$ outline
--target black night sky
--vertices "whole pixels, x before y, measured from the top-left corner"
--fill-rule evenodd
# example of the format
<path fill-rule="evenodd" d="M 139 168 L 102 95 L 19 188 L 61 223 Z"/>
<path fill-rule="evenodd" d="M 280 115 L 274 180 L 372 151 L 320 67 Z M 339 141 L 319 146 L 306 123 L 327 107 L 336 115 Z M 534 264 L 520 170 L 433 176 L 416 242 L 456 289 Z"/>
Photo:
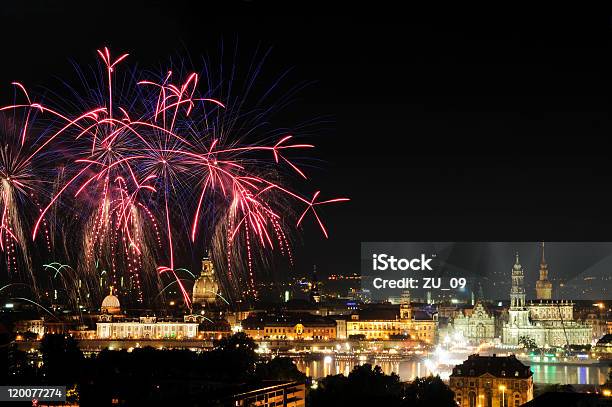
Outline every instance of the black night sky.
<path fill-rule="evenodd" d="M 0 5 L 2 56 L 2 102 L 12 98 L 11 80 L 37 85 L 72 74 L 71 60 L 87 64 L 93 63 L 96 49 L 106 45 L 119 52 L 126 51 L 142 66 L 153 66 L 179 55 L 196 56 L 217 51 L 221 41 L 237 43 L 246 57 L 258 46 L 273 49 L 264 75 L 277 75 L 291 68 L 287 84 L 312 81 L 280 120 L 291 120 L 292 113 L 301 118 L 325 118 L 320 134 L 308 139 L 317 145 L 312 183 L 331 195 L 351 197 L 352 202 L 321 210 L 331 237 L 325 241 L 310 219 L 297 248 L 297 272 L 309 271 L 315 262 L 323 274 L 359 271 L 361 241 L 608 241 L 612 240 L 612 163 L 607 142 L 612 134 L 610 118 L 610 70 L 611 21 L 608 15 L 521 13 L 520 17 L 504 13 L 426 13 L 422 11 L 351 9 L 336 12 L 301 1 L 295 9 L 279 8 L 256 1 L 194 6 L 182 1 L 164 2 L 154 1 L 138 6 L 131 3 L 100 2 L 91 7 L 48 6 L 44 1 Z"/>

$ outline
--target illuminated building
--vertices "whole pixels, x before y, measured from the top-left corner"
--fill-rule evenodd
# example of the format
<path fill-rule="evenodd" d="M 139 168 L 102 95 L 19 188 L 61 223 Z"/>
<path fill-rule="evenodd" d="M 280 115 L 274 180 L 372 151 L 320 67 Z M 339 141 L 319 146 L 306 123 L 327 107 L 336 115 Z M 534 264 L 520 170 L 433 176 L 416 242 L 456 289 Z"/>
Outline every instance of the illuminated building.
<path fill-rule="evenodd" d="M 587 314 L 583 321 L 583 322 L 591 327 L 592 331 L 592 340 L 597 340 L 601 338 L 605 335 L 609 333 L 609 325 L 607 320 L 607 316 L 603 315 L 596 312 L 592 312 Z"/>
<path fill-rule="evenodd" d="M 336 316 L 338 317 L 333 317 L 336 323 L 336 338 L 339 339 L 346 339 L 348 338 L 347 331 L 347 323 L 346 319 L 342 316 Z"/>
<path fill-rule="evenodd" d="M 40 337 L 42 337 L 45 333 L 45 327 L 44 322 L 45 322 L 43 318 L 39 319 L 31 320 L 20 320 L 15 322 L 15 332 L 23 334 L 29 332 L 33 333 Z"/>
<path fill-rule="evenodd" d="M 71 330 L 76 329 L 78 325 L 76 321 L 56 320 L 44 320 L 44 330 L 45 334 L 69 334 Z"/>
<path fill-rule="evenodd" d="M 238 407 L 276 406 L 297 407 L 305 407 L 305 384 L 297 382 L 286 382 L 281 384 L 271 383 L 257 386 L 254 388 L 246 388 L 238 391 L 231 397 L 232 405 Z"/>
<path fill-rule="evenodd" d="M 242 322 L 242 330 L 248 335 L 254 339 L 287 340 L 331 340 L 336 339 L 336 321 L 330 318 L 307 314 L 286 314 L 278 315 L 266 313 L 257 313 L 251 315 Z"/>
<path fill-rule="evenodd" d="M 597 342 L 593 349 L 593 351 L 599 359 L 612 359 L 612 334 L 607 334 L 597 341 Z"/>
<path fill-rule="evenodd" d="M 489 314 L 482 303 L 483 302 L 478 301 L 469 316 L 463 313 L 454 318 L 453 323 L 454 332 L 460 332 L 466 340 L 478 343 L 491 341 L 495 336 L 495 317 Z"/>
<path fill-rule="evenodd" d="M 409 324 L 408 332 L 411 337 L 431 344 L 436 343 L 438 334 L 438 323 L 437 314 L 432 315 L 424 311 L 418 310 L 414 312 Z"/>
<path fill-rule="evenodd" d="M 521 337 L 532 338 L 538 347 L 562 347 L 569 344 L 585 345 L 590 343 L 592 330 L 590 325 L 577 323 L 573 317 L 573 302 L 562 300 L 540 300 L 527 303 L 525 299 L 525 291 L 523 283 L 524 274 L 517 252 L 515 264 L 512 269 L 512 285 L 510 295 L 511 302 L 508 314 L 508 322 L 502 327 L 502 340 L 504 344 L 518 345 Z"/>
<path fill-rule="evenodd" d="M 179 320 L 161 319 L 153 316 L 147 317 L 141 317 L 137 319 L 124 319 L 119 322 L 113 321 L 112 316 L 102 314 L 96 325 L 96 335 L 97 339 L 160 339 L 158 338 L 171 339 L 196 338 L 198 335 L 198 323 L 194 316 L 185 316 L 183 321 Z"/>
<path fill-rule="evenodd" d="M 198 334 L 198 325 L 199 323 L 197 315 L 187 315 L 181 320 L 164 319 L 153 316 L 145 316 L 138 318 L 128 318 L 120 314 L 120 304 L 118 299 L 112 293 L 112 286 L 111 293 L 103 300 L 101 308 L 102 312 L 98 317 L 96 324 L 95 339 L 172 339 L 195 338 Z"/>
<path fill-rule="evenodd" d="M 363 336 L 367 340 L 375 339 L 379 340 L 384 339 L 390 339 L 391 336 L 408 334 L 409 319 L 401 319 L 397 311 L 397 307 L 376 307 L 358 311 L 351 315 L 347 323 L 347 335 L 349 338 L 357 336 Z"/>
<path fill-rule="evenodd" d="M 449 386 L 455 395 L 455 401 L 459 407 L 489 407 L 498 406 L 517 407 L 533 399 L 533 375 L 529 367 L 520 362 L 514 355 L 504 357 L 490 356 L 482 356 L 474 354 L 461 364 L 454 367 L 449 379 Z"/>
<path fill-rule="evenodd" d="M 552 300 L 552 283 L 548 279 L 548 266 L 545 259 L 545 245 L 542 241 L 542 254 L 539 273 L 539 279 L 536 283 L 536 299 L 541 300 Z"/>
<path fill-rule="evenodd" d="M 214 267 L 212 261 L 206 256 L 202 261 L 202 268 L 200 276 L 195 281 L 193 288 L 192 301 L 194 305 L 199 305 L 202 307 L 210 307 L 216 304 L 218 296 L 219 288 L 218 282 L 216 280 Z"/>
<path fill-rule="evenodd" d="M 390 339 L 395 336 L 402 335 L 409 335 L 416 339 L 429 343 L 435 343 L 437 336 L 437 331 L 438 325 L 437 314 L 432 315 L 424 311 L 413 311 L 410 303 L 410 299 L 409 295 L 405 293 L 402 297 L 402 302 L 399 306 L 395 305 L 373 305 L 352 314 L 349 320 L 347 320 L 347 334 L 349 338 L 352 336 L 362 336 L 366 339 L 371 340 L 379 340 Z"/>
<path fill-rule="evenodd" d="M 101 312 L 107 314 L 118 314 L 121 312 L 119 299 L 113 294 L 113 288 L 111 285 L 109 294 L 103 299 L 101 307 Z"/>

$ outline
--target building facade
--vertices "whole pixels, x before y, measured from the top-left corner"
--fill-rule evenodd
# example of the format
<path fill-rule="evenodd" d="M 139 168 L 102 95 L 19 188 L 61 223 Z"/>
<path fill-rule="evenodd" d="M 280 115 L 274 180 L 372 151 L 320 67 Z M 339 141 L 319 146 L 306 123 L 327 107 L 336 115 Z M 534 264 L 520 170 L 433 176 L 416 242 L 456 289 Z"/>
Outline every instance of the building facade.
<path fill-rule="evenodd" d="M 470 315 L 463 313 L 454 318 L 453 323 L 453 328 L 454 332 L 461 333 L 464 338 L 471 342 L 479 343 L 492 341 L 495 336 L 495 317 L 489 314 L 482 302 L 478 301 L 475 305 Z"/>
<path fill-rule="evenodd" d="M 607 360 L 612 359 L 612 334 L 607 334 L 600 338 L 597 342 L 593 349 L 593 353 L 597 356 L 598 359 Z"/>
<path fill-rule="evenodd" d="M 391 339 L 395 336 L 408 336 L 429 343 L 435 343 L 438 333 L 438 323 L 437 314 L 431 314 L 420 310 L 414 311 L 405 296 L 403 301 L 399 306 L 391 305 L 374 305 L 358 311 L 352 314 L 346 323 L 347 334 L 348 338 L 355 337 L 363 337 L 368 340 L 384 340 Z"/>
<path fill-rule="evenodd" d="M 573 311 L 574 304 L 570 301 L 558 300 L 542 300 L 525 302 L 524 274 L 517 252 L 515 263 L 512 269 L 512 285 L 510 295 L 510 307 L 508 311 L 508 322 L 502 327 L 502 340 L 504 344 L 519 345 L 522 337 L 533 339 L 538 347 L 562 347 L 569 344 L 584 345 L 591 343 L 592 329 L 590 325 L 578 323 L 574 320 Z"/>
<path fill-rule="evenodd" d="M 298 382 L 287 382 L 278 384 L 274 383 L 254 389 L 250 389 L 239 392 L 230 398 L 232 406 L 241 407 L 263 407 L 272 406 L 295 407 L 305 407 L 305 384 Z"/>
<path fill-rule="evenodd" d="M 388 339 L 395 335 L 404 335 L 408 333 L 408 321 L 401 320 L 395 315 L 388 316 L 381 312 L 371 313 L 373 312 L 360 312 L 352 314 L 347 322 L 347 334 L 348 338 L 362 336 L 366 339 L 371 340 L 381 340 Z"/>
<path fill-rule="evenodd" d="M 141 317 L 137 319 L 124 319 L 120 321 L 114 321 L 112 316 L 102 314 L 96 325 L 96 339 L 190 339 L 198 337 L 198 323 L 196 319 L 191 316 L 185 316 L 183 321 L 177 320 L 159 319 L 153 316 L 149 317 Z"/>
<path fill-rule="evenodd" d="M 347 331 L 347 322 L 346 318 L 342 317 L 333 317 L 336 323 L 336 338 L 339 339 L 346 339 L 348 338 Z"/>
<path fill-rule="evenodd" d="M 23 334 L 28 332 L 36 334 L 38 337 L 42 337 L 45 333 L 44 319 L 40 319 L 24 320 L 20 320 L 15 322 L 15 332 Z"/>
<path fill-rule="evenodd" d="M 438 335 L 438 313 L 430 314 L 428 312 L 417 310 L 412 313 L 408 330 L 409 335 L 413 338 L 429 344 L 437 343 Z"/>
<path fill-rule="evenodd" d="M 219 293 L 219 286 L 215 274 L 214 266 L 211 260 L 206 256 L 202 261 L 202 268 L 200 276 L 195 280 L 192 292 L 192 304 L 204 307 L 210 307 L 215 305 L 217 301 Z"/>
<path fill-rule="evenodd" d="M 455 395 L 455 401 L 459 407 L 517 407 L 533 399 L 533 375 L 529 367 L 520 362 L 514 355 L 504 357 L 490 356 L 482 356 L 474 354 L 461 364 L 454 367 L 449 379 L 449 386 Z"/>
<path fill-rule="evenodd" d="M 253 339 L 286 340 L 332 340 L 336 339 L 337 335 L 336 321 L 330 318 L 307 314 L 284 314 L 278 315 L 266 313 L 255 313 L 242 321 L 242 330 Z"/>

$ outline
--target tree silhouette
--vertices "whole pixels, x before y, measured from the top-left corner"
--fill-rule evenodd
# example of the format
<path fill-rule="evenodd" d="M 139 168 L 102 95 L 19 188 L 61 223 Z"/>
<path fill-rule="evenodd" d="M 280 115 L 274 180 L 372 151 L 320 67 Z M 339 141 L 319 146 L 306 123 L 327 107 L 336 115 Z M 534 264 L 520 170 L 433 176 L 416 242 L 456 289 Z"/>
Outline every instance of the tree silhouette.
<path fill-rule="evenodd" d="M 406 386 L 403 403 L 404 406 L 424 407 L 439 406 L 455 406 L 454 398 L 454 394 L 446 384 L 441 380 L 439 376 L 431 376 L 423 378 L 415 378 L 414 381 Z"/>
<path fill-rule="evenodd" d="M 290 358 L 284 357 L 277 357 L 266 362 L 258 363 L 256 367 L 255 376 L 261 380 L 289 380 L 302 381 L 306 379 L 306 375 L 298 370 L 296 365 Z"/>
<path fill-rule="evenodd" d="M 341 374 L 326 377 L 318 382 L 316 388 L 309 391 L 308 398 L 308 405 L 313 407 L 328 406 L 380 406 L 403 407 L 455 407 L 454 394 L 442 381 L 439 377 L 416 378 L 412 383 L 402 383 L 397 374 L 386 375 L 379 366 L 372 367 L 369 363 L 353 368 L 348 377 Z"/>
<path fill-rule="evenodd" d="M 55 385 L 73 385 L 78 382 L 81 376 L 84 358 L 82 353 L 78 347 L 77 341 L 72 337 L 59 334 L 46 334 L 43 338 L 40 344 L 40 352 L 42 353 L 43 365 L 42 371 L 44 376 L 44 382 Z"/>

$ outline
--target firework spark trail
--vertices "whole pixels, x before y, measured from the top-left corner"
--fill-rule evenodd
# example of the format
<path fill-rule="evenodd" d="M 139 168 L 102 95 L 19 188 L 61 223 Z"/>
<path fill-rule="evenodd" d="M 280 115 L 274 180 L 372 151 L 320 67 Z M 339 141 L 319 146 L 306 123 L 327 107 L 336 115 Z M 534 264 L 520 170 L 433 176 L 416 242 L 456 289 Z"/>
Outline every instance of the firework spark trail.
<path fill-rule="evenodd" d="M 41 207 L 31 235 L 35 240 L 47 220 L 47 213 L 65 196 L 86 217 L 82 240 L 86 258 L 97 265 L 100 259 L 110 263 L 112 285 L 116 286 L 120 268 L 125 268 L 142 300 L 141 277 L 145 264 L 154 263 L 158 274 L 166 273 L 174 278 L 183 296 L 186 305 L 190 306 L 189 294 L 176 273 L 175 247 L 184 234 L 194 245 L 199 235 L 211 243 L 213 238 L 207 235 L 221 221 L 226 241 L 221 250 L 227 255 L 229 279 L 240 268 L 231 262 L 232 252 L 245 248 L 247 272 L 238 280 L 247 280 L 248 291 L 256 295 L 253 252 L 255 246 L 268 250 L 277 247 L 292 260 L 286 229 L 287 210 L 278 203 L 289 199 L 303 207 L 295 226 L 299 227 L 310 212 L 326 239 L 328 232 L 316 209 L 321 206 L 349 200 L 345 198 L 319 200 L 320 190 L 309 199 L 283 185 L 278 176 L 285 167 L 306 181 L 308 175 L 286 155 L 293 151 L 314 148 L 311 144 L 292 143 L 292 135 L 286 134 L 272 142 L 244 144 L 244 134 L 231 134 L 208 125 L 211 108 L 216 116 L 231 115 L 224 100 L 198 95 L 200 76 L 195 73 L 188 74 L 182 82 L 173 83 L 171 70 L 161 81 L 143 80 L 136 82 L 143 108 L 135 108 L 114 84 L 114 77 L 121 62 L 126 60 L 128 53 L 113 59 L 108 47 L 98 51 L 105 73 L 105 96 L 97 106 L 89 106 L 81 112 L 65 112 L 33 101 L 23 85 L 16 83 L 28 103 L 3 106 L 0 110 L 23 110 L 25 117 L 18 141 L 23 145 L 34 121 L 40 116 L 51 117 L 56 128 L 26 156 L 29 162 L 58 142 L 70 145 L 71 160 L 65 181 L 56 189 L 45 206 Z M 23 238 L 13 232 L 16 226 L 11 197 L 14 190 L 26 188 L 16 179 L 11 179 L 12 190 L 6 186 L 9 178 L 0 174 L 1 182 L 2 218 L 0 225 L 0 247 Z M 183 228 L 176 222 L 179 214 L 188 212 L 188 228 Z M 165 254 L 146 260 L 161 249 L 163 245 Z M 196 199 L 185 203 L 185 195 Z M 234 122 L 238 119 L 233 116 L 228 121 Z"/>
<path fill-rule="evenodd" d="M 43 158 L 31 152 L 35 150 L 40 151 L 39 143 L 41 139 L 32 138 L 31 120 L 33 116 L 29 108 L 20 119 L 19 114 L 24 110 L 18 107 L 19 113 L 7 106 L 0 109 L 0 250 L 4 257 L 8 275 L 20 274 L 30 279 L 36 292 L 35 276 L 32 274 L 28 235 L 29 219 L 37 215 L 43 181 L 36 177 L 40 164 L 38 158 Z M 29 96 L 21 84 L 13 82 L 13 85 L 22 90 L 28 102 L 31 103 Z M 42 225 L 45 235 L 45 240 L 49 244 L 47 224 L 43 221 Z M 7 113 L 11 110 L 15 113 L 11 118 Z"/>

